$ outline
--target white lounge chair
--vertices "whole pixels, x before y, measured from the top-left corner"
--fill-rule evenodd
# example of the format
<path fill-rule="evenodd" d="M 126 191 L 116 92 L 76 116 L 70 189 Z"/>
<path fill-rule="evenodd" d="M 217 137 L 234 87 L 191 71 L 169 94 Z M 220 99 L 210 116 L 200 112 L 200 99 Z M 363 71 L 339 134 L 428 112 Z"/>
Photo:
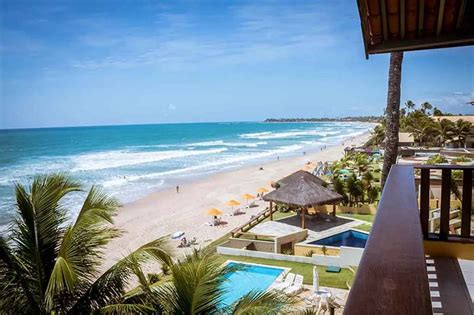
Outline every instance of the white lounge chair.
<path fill-rule="evenodd" d="M 287 287 L 284 291 L 286 294 L 291 296 L 300 293 L 303 289 L 303 281 L 304 279 L 302 275 L 296 275 L 294 282 L 291 286 Z"/>
<path fill-rule="evenodd" d="M 284 290 L 289 287 L 293 284 L 295 278 L 295 274 L 293 273 L 288 273 L 285 278 L 284 281 L 273 286 L 273 289 L 278 290 Z"/>

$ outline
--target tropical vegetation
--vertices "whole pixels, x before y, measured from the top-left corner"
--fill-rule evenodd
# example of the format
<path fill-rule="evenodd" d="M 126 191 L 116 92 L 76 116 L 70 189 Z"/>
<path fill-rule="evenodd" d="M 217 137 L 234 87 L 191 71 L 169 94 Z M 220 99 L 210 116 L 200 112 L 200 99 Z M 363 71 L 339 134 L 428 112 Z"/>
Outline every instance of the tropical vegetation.
<path fill-rule="evenodd" d="M 371 162 L 369 159 L 367 154 L 360 152 L 355 153 L 348 153 L 338 161 L 334 162 L 331 167 L 332 175 L 332 181 L 333 189 L 344 197 L 343 204 L 347 204 L 350 206 L 357 205 L 364 202 L 372 203 L 377 200 L 380 190 L 379 185 L 373 185 L 379 179 L 375 177 L 372 169 L 371 171 Z"/>
<path fill-rule="evenodd" d="M 421 146 L 443 146 L 452 141 L 457 141 L 463 147 L 466 139 L 469 134 L 472 127 L 471 123 L 461 119 L 455 122 L 445 118 L 441 119 L 434 119 L 434 117 L 441 116 L 451 116 L 452 114 L 448 113 L 444 113 L 440 110 L 427 102 L 423 103 L 417 108 L 415 103 L 409 100 L 405 103 L 405 107 L 401 109 L 400 114 L 399 123 L 401 132 L 407 132 L 412 134 L 417 144 Z M 369 140 L 366 145 L 371 146 L 384 144 L 387 128 L 385 119 L 381 124 L 375 127 Z"/>
<path fill-rule="evenodd" d="M 181 261 L 173 260 L 166 239 L 162 238 L 152 241 L 125 256 L 107 269 L 103 268 L 105 248 L 109 242 L 120 235 L 121 231 L 113 226 L 113 219 L 119 206 L 119 202 L 96 187 L 92 187 L 87 193 L 83 204 L 75 220 L 70 220 L 64 201 L 70 194 L 84 190 L 79 183 L 67 176 L 60 174 L 35 177 L 28 188 L 19 184 L 15 185 L 16 202 L 16 215 L 6 234 L 0 236 L 0 313 L 7 314 L 130 314 L 135 313 L 148 314 L 203 314 L 212 313 L 235 314 L 275 313 L 287 311 L 293 304 L 293 300 L 276 292 L 250 292 L 232 305 L 221 304 L 225 291 L 222 285 L 226 280 L 226 274 L 233 270 L 219 262 L 213 254 L 194 252 Z M 160 265 L 170 275 L 145 274 L 145 266 Z"/>

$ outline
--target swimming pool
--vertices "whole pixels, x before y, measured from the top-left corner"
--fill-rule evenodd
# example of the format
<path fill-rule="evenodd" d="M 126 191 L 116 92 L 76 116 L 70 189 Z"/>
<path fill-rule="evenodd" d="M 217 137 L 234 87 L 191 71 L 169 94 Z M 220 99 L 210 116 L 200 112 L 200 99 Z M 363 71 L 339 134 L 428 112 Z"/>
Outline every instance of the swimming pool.
<path fill-rule="evenodd" d="M 348 230 L 322 239 L 311 242 L 308 244 L 330 246 L 339 247 L 343 246 L 352 247 L 365 248 L 366 243 L 368 238 L 368 234 L 363 233 L 352 230 Z"/>
<path fill-rule="evenodd" d="M 264 291 L 284 272 L 284 268 L 271 267 L 249 264 L 231 262 L 227 265 L 232 266 L 239 267 L 238 271 L 230 272 L 227 276 L 228 281 L 223 284 L 224 289 L 227 291 L 222 302 L 223 306 L 227 306 L 232 304 L 243 296 L 251 291 Z"/>

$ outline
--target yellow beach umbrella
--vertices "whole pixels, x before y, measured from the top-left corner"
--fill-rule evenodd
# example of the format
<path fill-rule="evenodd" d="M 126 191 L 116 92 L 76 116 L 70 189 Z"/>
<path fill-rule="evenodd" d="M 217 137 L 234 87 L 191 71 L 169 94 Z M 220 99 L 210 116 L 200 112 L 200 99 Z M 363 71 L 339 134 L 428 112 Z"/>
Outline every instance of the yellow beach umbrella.
<path fill-rule="evenodd" d="M 241 197 L 243 197 L 243 199 L 248 200 L 255 199 L 255 196 L 254 196 L 250 194 L 245 194 Z"/>
<path fill-rule="evenodd" d="M 220 210 L 216 208 L 212 208 L 208 210 L 207 209 L 207 214 L 213 216 L 218 216 L 223 214 L 224 213 Z"/>
<path fill-rule="evenodd" d="M 261 187 L 257 189 L 257 192 L 260 193 L 264 193 L 268 192 L 268 189 L 264 188 L 265 187 Z"/>
<path fill-rule="evenodd" d="M 239 204 L 241 203 L 236 200 L 230 200 L 225 204 L 228 206 L 236 206 L 241 205 Z"/>

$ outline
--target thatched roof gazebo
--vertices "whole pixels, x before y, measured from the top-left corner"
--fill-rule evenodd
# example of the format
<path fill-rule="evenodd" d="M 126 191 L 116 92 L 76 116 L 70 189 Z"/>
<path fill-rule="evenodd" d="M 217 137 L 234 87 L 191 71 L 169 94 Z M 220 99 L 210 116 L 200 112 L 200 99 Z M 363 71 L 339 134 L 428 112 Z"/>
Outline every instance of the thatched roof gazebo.
<path fill-rule="evenodd" d="M 273 212 L 273 202 L 285 204 L 292 206 L 301 208 L 302 224 L 302 228 L 305 228 L 305 213 L 307 209 L 312 206 L 333 204 L 333 214 L 335 217 L 335 205 L 344 198 L 343 196 L 324 186 L 328 185 L 320 178 L 308 172 L 300 170 L 288 176 L 277 182 L 280 187 L 273 191 L 263 196 L 263 199 L 270 202 L 270 212 Z"/>

